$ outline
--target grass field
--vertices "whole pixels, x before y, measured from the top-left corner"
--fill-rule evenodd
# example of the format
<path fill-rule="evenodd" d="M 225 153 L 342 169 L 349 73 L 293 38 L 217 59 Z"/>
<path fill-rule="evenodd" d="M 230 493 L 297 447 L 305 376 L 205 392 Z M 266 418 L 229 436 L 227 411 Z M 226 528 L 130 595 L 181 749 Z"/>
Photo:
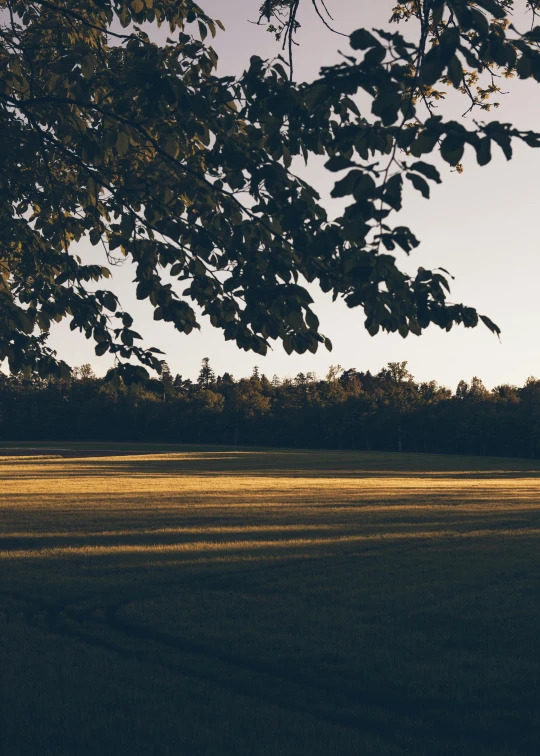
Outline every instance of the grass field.
<path fill-rule="evenodd" d="M 5 756 L 147 755 L 152 756 L 428 754 L 539 754 L 540 742 L 540 464 L 519 460 L 343 452 L 303 452 L 85 444 L 14 445 L 0 449 L 0 755 Z"/>

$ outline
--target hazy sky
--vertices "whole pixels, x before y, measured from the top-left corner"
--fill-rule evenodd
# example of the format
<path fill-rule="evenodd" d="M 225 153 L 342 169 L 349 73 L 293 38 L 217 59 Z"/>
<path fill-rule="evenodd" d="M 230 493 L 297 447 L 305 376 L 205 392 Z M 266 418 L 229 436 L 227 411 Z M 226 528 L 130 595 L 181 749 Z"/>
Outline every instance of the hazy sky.
<path fill-rule="evenodd" d="M 315 355 L 287 355 L 278 343 L 266 358 L 239 350 L 233 343 L 224 341 L 220 332 L 204 322 L 201 332 L 183 336 L 170 325 L 153 322 L 151 305 L 135 301 L 132 291 L 133 270 L 129 265 L 115 272 L 115 287 L 123 306 L 137 316 L 135 327 L 144 335 L 146 344 L 162 348 L 173 373 L 195 378 L 202 358 L 208 356 L 218 374 L 228 370 L 238 377 L 249 374 L 256 363 L 264 374 L 283 376 L 312 371 L 323 377 L 331 364 L 376 371 L 390 361 L 408 360 L 411 371 L 419 379 L 433 379 L 454 388 L 459 379 L 479 375 L 489 387 L 501 383 L 522 383 L 530 374 L 540 376 L 540 353 L 537 333 L 540 322 L 540 251 L 538 187 L 540 152 L 516 145 L 514 160 L 507 162 L 498 152 L 488 167 L 478 168 L 473 154 L 466 152 L 462 176 L 441 165 L 443 184 L 434 188 L 429 202 L 409 187 L 405 193 L 404 209 L 399 216 L 399 222 L 410 226 L 422 243 L 409 260 L 397 259 L 411 273 L 420 265 L 446 268 L 455 276 L 451 301 L 468 303 L 493 319 L 502 329 L 501 342 L 483 326 L 475 329 L 454 328 L 449 334 L 433 326 L 421 337 L 378 334 L 372 339 L 363 328 L 363 310 L 352 310 L 321 295 L 315 296 L 322 332 L 333 340 L 334 352 L 320 351 Z M 252 53 L 271 58 L 280 51 L 271 35 L 248 21 L 256 19 L 258 0 L 200 0 L 200 6 L 227 26 L 214 45 L 220 56 L 220 74 L 238 73 L 247 66 Z M 330 33 L 315 16 L 310 3 L 304 1 L 295 67 L 296 79 L 313 79 L 320 66 L 339 60 L 338 49 L 348 52 L 348 40 Z M 540 89 L 534 82 L 504 81 L 508 95 L 499 98 L 502 106 L 491 116 L 525 128 L 540 129 Z M 394 0 L 326 0 L 337 29 L 349 33 L 359 26 L 376 27 L 386 25 Z M 90 361 L 100 375 L 110 366 L 109 359 L 94 357 L 92 344 L 63 325 L 54 329 L 49 343 L 72 365 Z M 334 182 L 318 161 L 306 174 L 331 207 L 328 196 Z M 466 107 L 452 94 L 448 103 L 440 107 L 458 114 Z M 517 14 L 516 27 L 524 29 L 527 20 Z M 472 116 L 482 121 L 482 112 Z"/>

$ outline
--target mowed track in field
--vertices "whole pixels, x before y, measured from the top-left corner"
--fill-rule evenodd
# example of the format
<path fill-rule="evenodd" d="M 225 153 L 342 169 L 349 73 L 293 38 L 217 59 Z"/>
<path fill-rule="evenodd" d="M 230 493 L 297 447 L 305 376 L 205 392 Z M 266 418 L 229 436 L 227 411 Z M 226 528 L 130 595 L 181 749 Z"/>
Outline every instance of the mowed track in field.
<path fill-rule="evenodd" d="M 213 754 L 536 754 L 540 740 L 540 717 L 537 707 L 540 679 L 540 464 L 529 461 L 345 452 L 316 452 L 132 447 L 62 444 L 0 451 L 0 754 Z"/>

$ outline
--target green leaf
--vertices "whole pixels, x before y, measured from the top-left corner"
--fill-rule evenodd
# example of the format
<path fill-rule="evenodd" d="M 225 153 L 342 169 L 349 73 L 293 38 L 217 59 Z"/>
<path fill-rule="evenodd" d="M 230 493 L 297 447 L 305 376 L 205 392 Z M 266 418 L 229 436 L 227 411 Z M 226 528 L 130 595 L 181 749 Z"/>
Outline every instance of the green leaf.
<path fill-rule="evenodd" d="M 437 132 L 429 130 L 425 130 L 420 132 L 410 147 L 410 151 L 413 156 L 418 157 L 432 151 L 437 143 L 440 135 Z"/>
<path fill-rule="evenodd" d="M 281 63 L 278 62 L 273 64 L 272 68 L 276 71 L 277 71 L 281 78 L 286 81 L 290 78 L 289 77 L 285 69 Z"/>
<path fill-rule="evenodd" d="M 434 181 L 437 183 L 441 183 L 441 178 L 438 170 L 434 166 L 423 161 L 416 161 L 410 166 L 410 170 L 418 172 L 424 175 L 425 177 Z"/>
<path fill-rule="evenodd" d="M 477 161 L 480 166 L 483 166 L 489 163 L 491 159 L 491 141 L 488 136 L 481 139 L 475 146 L 477 157 Z"/>
<path fill-rule="evenodd" d="M 372 110 L 373 114 L 379 116 L 382 120 L 384 125 L 387 126 L 393 124 L 397 120 L 402 103 L 402 97 L 400 92 L 385 92 L 383 91 L 375 98 L 372 104 Z"/>
<path fill-rule="evenodd" d="M 373 320 L 368 319 L 367 321 L 366 319 L 365 325 L 366 329 L 371 336 L 375 336 L 379 331 L 379 325 Z"/>
<path fill-rule="evenodd" d="M 540 82 L 540 54 L 536 53 L 531 57 L 531 73 L 534 78 L 537 82 Z"/>
<path fill-rule="evenodd" d="M 113 293 L 106 291 L 103 296 L 103 303 L 106 308 L 111 312 L 115 312 L 117 307 L 117 300 Z"/>
<path fill-rule="evenodd" d="M 81 69 L 84 79 L 90 79 L 94 73 L 95 67 L 95 60 L 93 55 L 89 54 L 82 60 L 81 65 Z"/>
<path fill-rule="evenodd" d="M 507 160 L 511 159 L 513 154 L 510 136 L 507 133 L 503 132 L 494 131 L 490 130 L 489 135 L 493 141 L 497 143 L 502 150 Z"/>
<path fill-rule="evenodd" d="M 88 193 L 91 199 L 91 200 L 95 201 L 97 194 L 97 190 L 96 183 L 92 176 L 89 176 L 87 180 L 87 187 Z"/>
<path fill-rule="evenodd" d="M 308 327 L 313 331 L 317 331 L 319 324 L 319 320 L 317 316 L 311 310 L 307 310 L 305 316 Z"/>
<path fill-rule="evenodd" d="M 412 183 L 415 189 L 416 189 L 428 200 L 430 196 L 430 189 L 428 183 L 420 176 L 416 174 L 411 173 L 407 173 L 406 176 Z"/>
<path fill-rule="evenodd" d="M 464 152 L 464 140 L 461 136 L 453 134 L 448 134 L 441 144 L 441 155 L 446 162 L 453 166 L 457 165 L 460 161 Z"/>
<path fill-rule="evenodd" d="M 356 50 L 360 49 L 361 50 L 377 46 L 381 46 L 379 41 L 368 31 L 365 29 L 359 29 L 350 34 L 350 43 L 352 48 Z"/>
<path fill-rule="evenodd" d="M 367 51 L 364 57 L 363 66 L 369 69 L 369 68 L 376 69 L 384 60 L 386 56 L 386 49 L 380 44 L 376 45 L 378 46 L 373 47 Z"/>
<path fill-rule="evenodd" d="M 346 158 L 341 155 L 335 155 L 328 160 L 325 164 L 325 168 L 332 172 L 337 172 L 352 166 L 353 164 L 350 160 Z"/>
<path fill-rule="evenodd" d="M 369 225 L 359 219 L 351 222 L 344 222 L 342 230 L 342 237 L 347 241 L 357 244 L 363 245 L 367 236 L 371 229 Z"/>
<path fill-rule="evenodd" d="M 434 45 L 425 56 L 421 67 L 420 74 L 422 82 L 429 86 L 434 85 L 440 78 L 443 72 L 445 65 L 445 61 L 441 53 L 441 45 Z"/>
<path fill-rule="evenodd" d="M 500 335 L 501 331 L 501 330 L 491 319 L 486 316 L 480 315 L 480 319 L 489 329 L 489 330 L 498 335 Z"/>
<path fill-rule="evenodd" d="M 387 181 L 384 192 L 383 197 L 384 202 L 397 211 L 401 208 L 401 199 L 403 180 L 401 174 L 396 174 Z"/>
<path fill-rule="evenodd" d="M 129 144 L 130 144 L 128 135 L 124 132 L 119 132 L 116 143 L 116 148 L 119 154 L 122 155 L 126 154 L 129 148 Z"/>
<path fill-rule="evenodd" d="M 95 349 L 95 353 L 98 357 L 104 355 L 108 350 L 109 346 L 108 342 L 104 341 L 106 342 L 101 342 L 96 345 Z"/>
<path fill-rule="evenodd" d="M 364 174 L 358 170 L 354 170 L 349 173 L 344 178 L 337 182 L 331 192 L 331 196 L 334 198 L 344 197 L 353 193 L 356 183 Z"/>
<path fill-rule="evenodd" d="M 522 54 L 518 61 L 516 65 L 516 70 L 518 74 L 521 79 L 526 79 L 530 77 L 532 71 L 531 58 L 529 54 Z"/>
<path fill-rule="evenodd" d="M 540 26 L 535 26 L 533 29 L 528 32 L 525 33 L 524 37 L 530 41 L 538 43 L 540 43 Z"/>
<path fill-rule="evenodd" d="M 376 190 L 376 185 L 374 180 L 368 173 L 362 173 L 355 182 L 353 191 L 353 195 L 356 200 L 359 201 L 363 199 L 374 197 Z"/>
<path fill-rule="evenodd" d="M 416 320 L 412 318 L 410 319 L 409 320 L 408 327 L 409 331 L 415 335 L 420 336 L 422 332 L 422 329 L 417 320 Z"/>
<path fill-rule="evenodd" d="M 288 355 L 292 354 L 292 353 L 294 349 L 292 339 L 290 335 L 285 335 L 282 340 L 284 349 Z"/>
<path fill-rule="evenodd" d="M 463 79 L 463 71 L 461 63 L 458 57 L 454 55 L 451 60 L 448 66 L 448 75 L 454 87 L 457 89 L 462 85 Z"/>
<path fill-rule="evenodd" d="M 150 295 L 154 289 L 154 284 L 153 280 L 144 280 L 137 283 L 136 294 L 138 300 L 142 300 L 150 296 Z"/>
<path fill-rule="evenodd" d="M 501 7 L 497 0 L 475 0 L 476 4 L 482 7 L 490 13 L 497 19 L 502 19 L 506 17 L 506 13 L 505 9 Z"/>
<path fill-rule="evenodd" d="M 487 17 L 480 11 L 471 7 L 470 11 L 473 27 L 482 35 L 486 37 L 489 35 L 489 23 Z"/>
<path fill-rule="evenodd" d="M 56 277 L 55 282 L 58 286 L 70 280 L 72 276 L 71 272 L 68 269 L 60 274 Z"/>
<path fill-rule="evenodd" d="M 173 158 L 177 157 L 179 153 L 179 146 L 177 138 L 175 135 L 169 135 L 166 141 L 165 146 L 165 152 Z"/>

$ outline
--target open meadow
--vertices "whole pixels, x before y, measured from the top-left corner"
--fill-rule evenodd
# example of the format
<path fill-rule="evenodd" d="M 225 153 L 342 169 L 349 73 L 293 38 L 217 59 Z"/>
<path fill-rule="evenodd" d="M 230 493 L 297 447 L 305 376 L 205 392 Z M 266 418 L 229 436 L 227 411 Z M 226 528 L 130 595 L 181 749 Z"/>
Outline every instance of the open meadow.
<path fill-rule="evenodd" d="M 5 756 L 202 756 L 241 755 L 356 756 L 360 754 L 490 755 L 539 754 L 540 742 L 540 463 L 521 460 L 345 452 L 247 450 L 66 443 L 0 449 L 0 755 Z"/>

